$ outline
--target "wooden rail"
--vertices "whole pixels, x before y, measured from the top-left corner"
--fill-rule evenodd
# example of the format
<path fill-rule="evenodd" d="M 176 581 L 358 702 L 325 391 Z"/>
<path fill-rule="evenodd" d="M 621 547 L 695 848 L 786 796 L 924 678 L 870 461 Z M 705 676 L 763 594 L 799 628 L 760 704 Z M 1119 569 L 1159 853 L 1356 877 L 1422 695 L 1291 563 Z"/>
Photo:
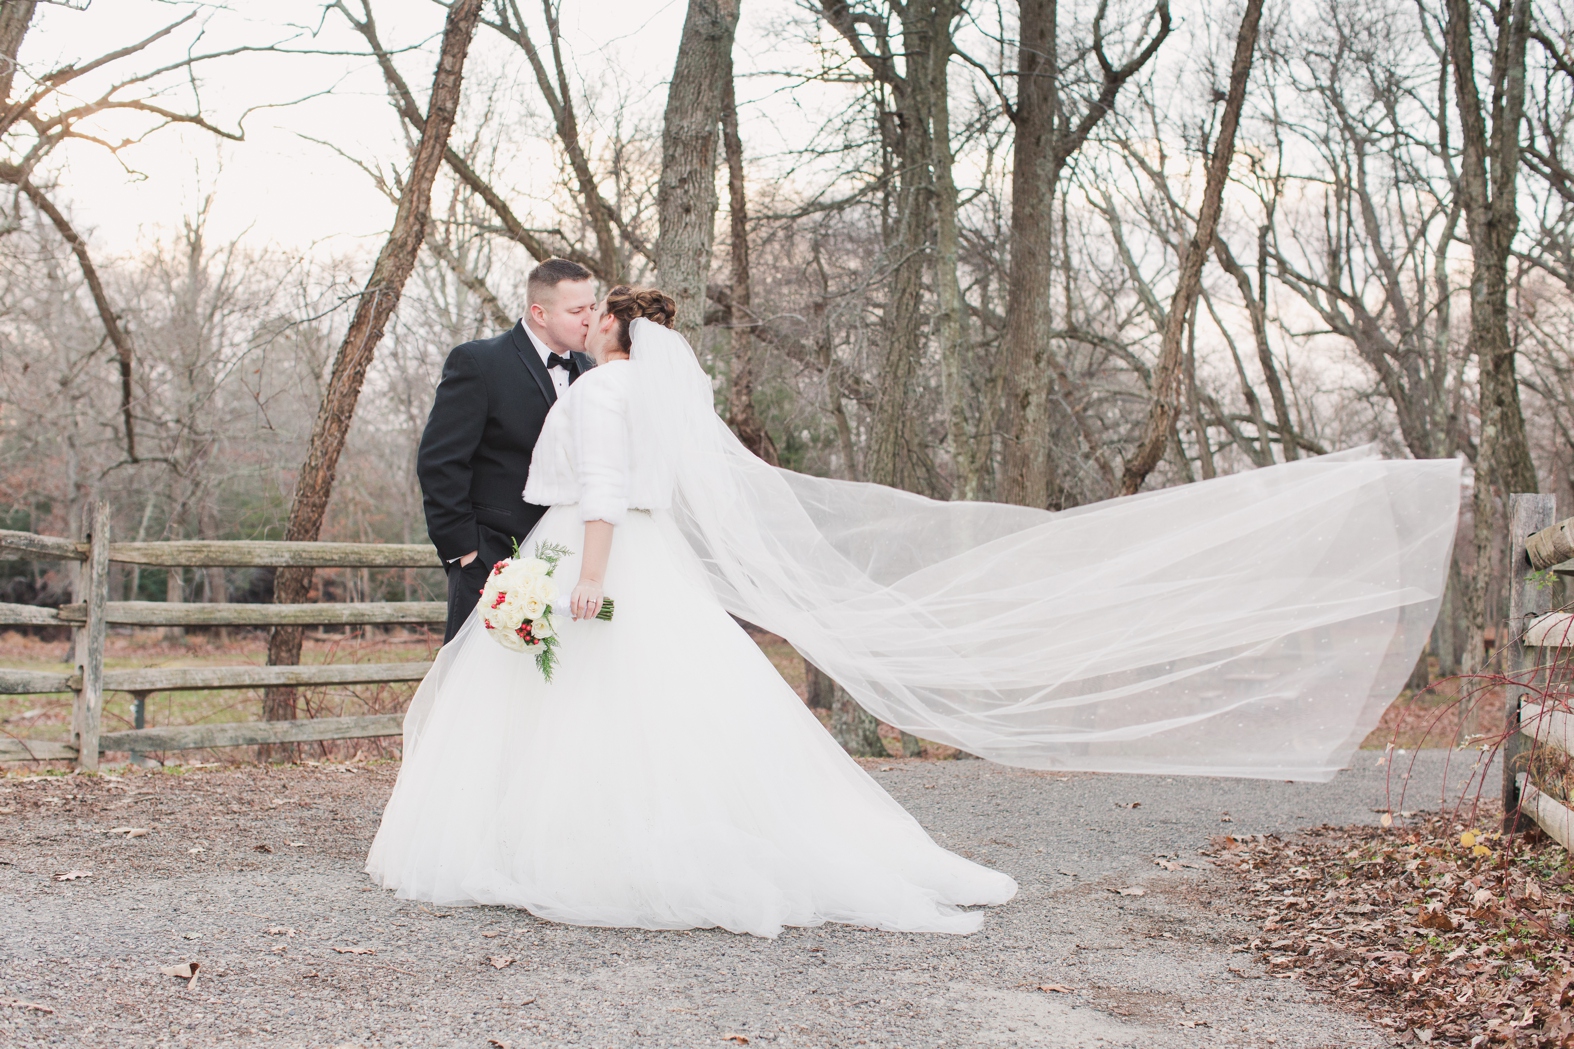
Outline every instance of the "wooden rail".
<path fill-rule="evenodd" d="M 1574 850 L 1574 814 L 1565 802 L 1553 797 L 1537 787 L 1527 772 L 1517 772 L 1516 782 L 1519 789 L 1521 810 L 1550 836 L 1566 849 Z M 1574 755 L 1574 717 L 1565 711 L 1545 708 L 1541 705 L 1525 702 L 1520 705 L 1521 734 L 1535 746 L 1548 746 L 1567 755 Z"/>
<path fill-rule="evenodd" d="M 75 693 L 70 743 L 22 740 L 0 736 L 0 760 L 75 760 L 82 769 L 96 770 L 100 753 L 111 751 L 147 752 L 199 748 L 292 743 L 399 735 L 402 714 L 151 728 L 140 728 L 142 703 L 149 693 L 177 690 L 339 685 L 420 681 L 430 667 L 430 662 L 291 666 L 180 667 L 115 670 L 104 668 L 105 631 L 109 625 L 160 626 L 275 626 L 434 625 L 447 621 L 443 602 L 371 602 L 296 604 L 109 602 L 108 567 L 111 562 L 168 567 L 441 568 L 442 563 L 431 545 L 252 541 L 111 542 L 108 504 L 93 505 L 87 542 L 0 529 L 0 558 L 83 562 L 81 602 L 56 609 L 0 603 L 0 626 L 65 626 L 74 630 L 73 663 L 58 670 L 28 670 L 0 667 L 0 694 Z M 100 733 L 104 692 L 130 692 L 136 699 L 138 729 Z"/>
<path fill-rule="evenodd" d="M 1544 571 L 1574 558 L 1574 518 L 1569 518 L 1555 524 L 1547 524 L 1525 537 L 1523 541 L 1528 560 L 1532 568 L 1538 571 Z M 1513 498 L 1532 498 L 1528 496 L 1514 496 Z M 1548 502 L 1549 511 L 1553 504 Z M 1541 498 L 1551 500 L 1551 496 Z"/>
<path fill-rule="evenodd" d="M 393 544 L 263 541 L 167 541 L 153 542 L 110 543 L 109 559 L 114 562 L 153 566 L 182 567 L 364 567 L 372 568 L 443 567 L 434 547 L 423 544 Z M 42 560 L 87 560 L 90 544 L 30 533 L 0 530 L 0 554 Z"/>
<path fill-rule="evenodd" d="M 118 751 L 140 754 L 163 751 L 254 745 L 295 743 L 394 736 L 402 734 L 403 714 L 385 714 L 354 717 L 338 717 L 281 721 L 262 721 L 136 729 L 104 734 L 99 739 L 99 754 Z M 78 748 L 69 744 L 0 737 L 0 760 L 75 760 L 79 758 Z"/>
<path fill-rule="evenodd" d="M 105 622 L 110 625 L 162 626 L 385 625 L 428 625 L 446 622 L 447 606 L 441 602 L 378 602 L 289 604 L 243 603 L 109 602 L 104 605 Z M 88 620 L 86 603 L 68 604 L 55 609 L 0 603 L 0 625 L 54 625 L 81 626 Z"/>
<path fill-rule="evenodd" d="M 279 666 L 187 667 L 105 670 L 102 685 L 106 691 L 138 693 L 259 687 L 340 685 L 420 681 L 431 665 L 428 661 L 392 664 L 346 664 Z M 77 673 L 0 669 L 0 694 L 40 694 L 74 692 L 81 688 L 81 677 Z"/>
<path fill-rule="evenodd" d="M 1574 517 L 1555 523 L 1555 499 L 1552 495 L 1516 494 L 1510 496 L 1509 617 L 1504 669 L 1513 683 L 1506 690 L 1506 727 L 1509 733 L 1502 748 L 1504 828 L 1508 831 L 1522 830 L 1532 821 L 1566 848 L 1574 851 L 1574 810 L 1538 787 L 1523 759 L 1534 747 L 1545 746 L 1574 755 L 1574 716 L 1531 700 L 1529 684 L 1538 675 L 1550 673 L 1545 652 L 1574 647 L 1574 614 L 1550 611 L 1551 591 L 1545 572 L 1574 577 Z"/>

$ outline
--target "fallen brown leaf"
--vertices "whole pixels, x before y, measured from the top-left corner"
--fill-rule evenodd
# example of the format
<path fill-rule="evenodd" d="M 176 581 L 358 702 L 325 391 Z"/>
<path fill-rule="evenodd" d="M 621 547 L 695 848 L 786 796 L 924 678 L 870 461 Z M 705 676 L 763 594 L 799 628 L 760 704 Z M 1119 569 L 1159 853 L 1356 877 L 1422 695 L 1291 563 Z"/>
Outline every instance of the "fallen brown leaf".
<path fill-rule="evenodd" d="M 146 836 L 150 831 L 146 828 L 142 828 L 126 826 L 122 827 L 111 828 L 107 833 L 112 834 L 123 834 L 128 839 Z"/>
<path fill-rule="evenodd" d="M 274 851 L 270 844 L 260 843 L 253 847 L 253 851 L 264 853 L 271 853 Z"/>
<path fill-rule="evenodd" d="M 495 1038 L 490 1038 L 487 1044 L 494 1049 L 511 1049 L 511 1043 Z"/>
<path fill-rule="evenodd" d="M 498 937 L 502 933 L 495 931 L 481 932 L 481 937 L 490 939 Z"/>
<path fill-rule="evenodd" d="M 1539 1049 L 1574 1046 L 1574 932 L 1567 917 L 1574 909 L 1574 883 L 1564 850 L 1540 835 L 1508 836 L 1469 828 L 1494 825 L 1500 817 L 1495 804 L 1482 801 L 1465 823 L 1460 814 L 1393 813 L 1406 824 L 1389 830 L 1372 826 L 1322 827 L 1283 839 L 1267 836 L 1231 843 L 1215 838 L 1212 854 L 1229 856 L 1216 865 L 1239 877 L 1240 901 L 1265 932 L 1247 946 L 1275 979 L 1298 978 L 1357 1004 L 1406 1043 L 1459 1046 L 1514 1045 Z"/>
<path fill-rule="evenodd" d="M 1074 989 L 1064 985 L 1058 984 L 1048 984 L 1044 985 L 1039 985 L 1037 989 L 1046 992 L 1062 993 L 1063 994 L 1074 993 Z"/>
<path fill-rule="evenodd" d="M 495 969 L 503 969 L 514 963 L 516 959 L 512 956 L 489 956 L 487 959 Z"/>
<path fill-rule="evenodd" d="M 1116 890 L 1120 896 L 1130 896 L 1139 897 L 1146 895 L 1146 889 L 1141 887 L 1127 887 Z"/>
<path fill-rule="evenodd" d="M 92 872 L 84 870 L 70 870 L 65 872 L 55 874 L 53 877 L 55 881 L 62 882 L 78 880 L 92 876 Z"/>
<path fill-rule="evenodd" d="M 332 949 L 335 953 L 355 955 L 371 955 L 375 954 L 375 949 L 367 947 L 333 947 Z"/>
<path fill-rule="evenodd" d="M 268 935 L 280 935 L 292 937 L 298 933 L 293 928 L 280 926 L 271 926 L 264 931 Z"/>
<path fill-rule="evenodd" d="M 740 1045 L 746 1045 L 750 1044 L 750 1039 L 745 1035 L 734 1033 L 730 1033 L 723 1036 L 722 1040 L 733 1042 Z"/>

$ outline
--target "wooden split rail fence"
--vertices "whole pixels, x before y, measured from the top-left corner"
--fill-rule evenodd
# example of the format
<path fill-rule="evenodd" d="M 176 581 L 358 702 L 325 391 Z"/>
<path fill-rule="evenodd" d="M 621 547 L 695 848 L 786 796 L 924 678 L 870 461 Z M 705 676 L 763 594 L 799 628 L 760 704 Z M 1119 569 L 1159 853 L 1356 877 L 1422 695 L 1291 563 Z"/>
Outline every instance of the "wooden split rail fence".
<path fill-rule="evenodd" d="M 135 755 L 182 749 L 293 743 L 400 735 L 403 715 L 380 715 L 148 728 L 144 726 L 146 697 L 160 691 L 285 686 L 315 686 L 420 681 L 431 663 L 208 667 L 105 670 L 105 634 L 109 625 L 163 626 L 253 626 L 441 625 L 447 620 L 444 602 L 364 602 L 289 604 L 122 602 L 108 600 L 110 562 L 161 567 L 266 567 L 441 568 L 441 561 L 431 545 L 261 541 L 111 542 L 109 506 L 95 504 L 87 542 L 0 529 L 0 558 L 82 562 L 80 602 L 56 609 L 0 602 L 0 626 L 68 626 L 74 630 L 73 666 L 58 672 L 0 668 L 0 694 L 75 693 L 70 743 L 46 742 L 0 736 L 0 760 L 75 760 L 81 769 L 96 770 L 101 752 L 124 751 Z M 101 734 L 104 694 L 121 691 L 132 695 L 135 729 Z"/>
<path fill-rule="evenodd" d="M 1554 577 L 1574 578 L 1574 517 L 1555 523 L 1555 496 L 1518 493 L 1510 497 L 1509 604 L 1508 643 L 1504 650 L 1504 670 L 1511 682 L 1506 695 L 1506 736 L 1503 748 L 1503 802 L 1505 831 L 1523 830 L 1533 821 L 1568 850 L 1574 853 L 1574 814 L 1567 803 L 1552 797 L 1537 786 L 1524 759 L 1534 747 L 1549 747 L 1574 757 L 1574 716 L 1542 701 L 1547 693 L 1574 688 L 1570 672 L 1574 661 L 1574 612 L 1551 610 Z"/>

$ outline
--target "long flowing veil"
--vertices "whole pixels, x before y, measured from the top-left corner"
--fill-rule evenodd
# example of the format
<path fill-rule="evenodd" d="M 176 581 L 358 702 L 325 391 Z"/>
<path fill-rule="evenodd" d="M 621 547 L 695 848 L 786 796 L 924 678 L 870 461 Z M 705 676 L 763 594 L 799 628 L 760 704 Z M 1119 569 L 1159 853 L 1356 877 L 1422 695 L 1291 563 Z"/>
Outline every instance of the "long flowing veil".
<path fill-rule="evenodd" d="M 779 634 L 883 722 L 999 762 L 1021 767 L 1327 780 L 1350 759 L 1413 669 L 1440 606 L 1457 522 L 1461 465 L 1455 460 L 1384 460 L 1363 448 L 1058 512 L 991 503 L 941 502 L 876 485 L 812 477 L 769 466 L 746 450 L 714 411 L 712 385 L 685 340 L 670 329 L 640 319 L 632 324 L 634 468 L 672 473 L 674 517 L 724 606 L 736 616 Z"/>

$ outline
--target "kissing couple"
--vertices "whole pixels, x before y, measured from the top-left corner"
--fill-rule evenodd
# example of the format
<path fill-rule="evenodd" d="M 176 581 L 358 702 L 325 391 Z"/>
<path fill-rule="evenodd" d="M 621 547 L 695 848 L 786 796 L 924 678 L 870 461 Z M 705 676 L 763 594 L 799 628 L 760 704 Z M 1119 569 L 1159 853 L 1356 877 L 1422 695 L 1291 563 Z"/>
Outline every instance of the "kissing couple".
<path fill-rule="evenodd" d="M 1327 780 L 1341 767 L 1406 681 L 1438 611 L 1458 517 L 1458 461 L 1387 461 L 1362 448 L 1065 511 L 933 499 L 881 486 L 780 470 L 751 455 L 716 413 L 713 379 L 673 325 L 678 305 L 662 291 L 618 285 L 599 297 L 588 270 L 554 258 L 530 272 L 527 315 L 507 334 L 463 344 L 449 353 L 417 459 L 430 535 L 449 573 L 446 640 L 405 715 L 403 763 L 365 867 L 376 883 L 404 897 L 443 905 L 512 905 L 559 923 L 656 929 L 718 928 L 764 936 L 832 921 L 905 932 L 969 933 L 1017 892 L 1014 878 L 945 850 L 839 746 L 736 620 L 778 633 L 879 719 L 918 736 L 1018 767 Z M 565 550 L 555 572 L 573 591 L 557 631 L 561 662 L 548 682 L 529 655 L 494 642 L 475 608 L 489 571 L 516 547 Z M 613 620 L 595 619 L 607 592 L 618 598 Z"/>

